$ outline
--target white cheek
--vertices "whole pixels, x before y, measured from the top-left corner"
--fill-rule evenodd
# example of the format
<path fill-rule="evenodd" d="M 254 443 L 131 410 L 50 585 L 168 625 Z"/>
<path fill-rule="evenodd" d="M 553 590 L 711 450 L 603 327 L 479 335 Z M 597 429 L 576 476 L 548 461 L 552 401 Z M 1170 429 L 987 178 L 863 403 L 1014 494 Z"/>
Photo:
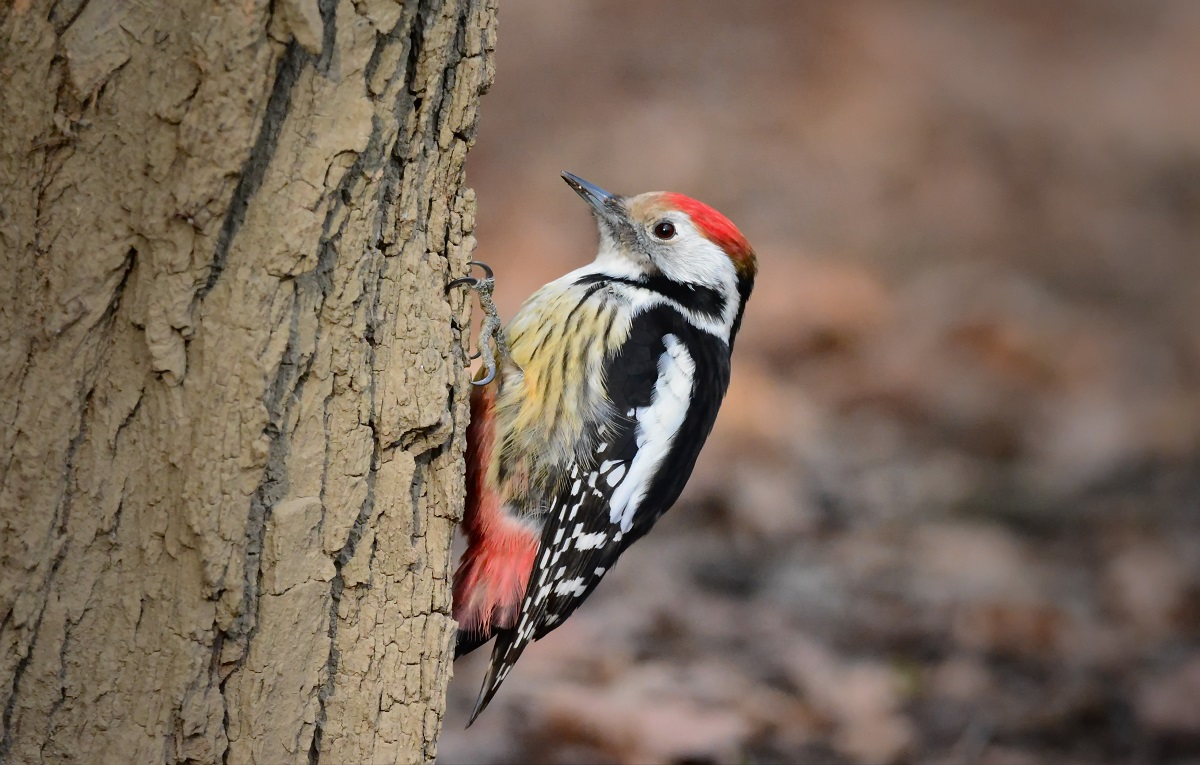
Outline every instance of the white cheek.
<path fill-rule="evenodd" d="M 702 236 L 689 231 L 680 236 L 673 246 L 665 248 L 655 256 L 656 264 L 664 275 L 676 281 L 697 284 L 722 289 L 736 286 L 737 276 L 733 263 L 723 250 Z"/>

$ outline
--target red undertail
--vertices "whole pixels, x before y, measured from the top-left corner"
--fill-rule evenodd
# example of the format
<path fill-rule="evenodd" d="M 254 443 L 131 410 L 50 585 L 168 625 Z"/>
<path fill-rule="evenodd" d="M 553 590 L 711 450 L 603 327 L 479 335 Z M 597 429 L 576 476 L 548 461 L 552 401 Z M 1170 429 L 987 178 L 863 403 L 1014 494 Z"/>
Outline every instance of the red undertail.
<path fill-rule="evenodd" d="M 496 486 L 488 484 L 487 475 L 495 443 L 494 403 L 496 384 L 473 388 L 471 402 L 471 418 L 467 433 L 466 471 L 467 495 L 462 528 L 467 540 L 467 546 L 455 574 L 453 615 L 459 625 L 458 656 L 466 653 L 488 640 L 496 630 L 512 627 L 531 572 L 539 541 L 536 531 L 511 515 Z"/>

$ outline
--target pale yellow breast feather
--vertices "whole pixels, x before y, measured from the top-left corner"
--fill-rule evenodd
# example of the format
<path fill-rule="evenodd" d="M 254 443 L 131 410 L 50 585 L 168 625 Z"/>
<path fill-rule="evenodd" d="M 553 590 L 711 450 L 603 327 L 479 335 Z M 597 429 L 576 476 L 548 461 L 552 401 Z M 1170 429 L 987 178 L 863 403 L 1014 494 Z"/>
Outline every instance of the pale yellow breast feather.
<path fill-rule="evenodd" d="M 496 456 L 517 463 L 517 471 L 536 483 L 545 478 L 547 472 L 593 453 L 595 446 L 585 435 L 597 432 L 594 423 L 612 414 L 603 376 L 605 359 L 623 343 L 629 333 L 629 317 L 612 299 L 608 287 L 552 283 L 532 295 L 506 329 L 511 356 L 515 366 L 504 371 L 496 408 L 497 436 L 501 446 Z"/>

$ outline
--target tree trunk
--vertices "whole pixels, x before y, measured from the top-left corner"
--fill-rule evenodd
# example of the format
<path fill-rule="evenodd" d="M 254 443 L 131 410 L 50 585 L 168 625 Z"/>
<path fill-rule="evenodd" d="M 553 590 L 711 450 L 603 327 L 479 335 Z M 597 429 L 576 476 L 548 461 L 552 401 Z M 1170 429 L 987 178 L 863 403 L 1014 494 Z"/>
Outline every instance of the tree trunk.
<path fill-rule="evenodd" d="M 474 135 L 478 98 L 491 80 L 495 0 L 180 0 L 148 4 L 119 0 L 8 0 L 0 12 L 0 707 L 3 711 L 0 762 L 376 763 L 433 759 L 451 666 L 450 537 L 461 511 L 466 382 L 457 328 L 467 316 L 463 295 L 443 296 L 445 282 L 464 272 L 473 243 L 474 197 L 463 185 L 463 159 Z"/>

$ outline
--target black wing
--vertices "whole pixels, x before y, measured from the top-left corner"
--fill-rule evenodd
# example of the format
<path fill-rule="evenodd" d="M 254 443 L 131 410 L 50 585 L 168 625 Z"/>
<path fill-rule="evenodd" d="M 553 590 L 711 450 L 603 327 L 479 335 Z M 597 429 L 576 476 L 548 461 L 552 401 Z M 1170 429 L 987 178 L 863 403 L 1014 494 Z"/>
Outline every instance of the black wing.
<path fill-rule="evenodd" d="M 584 601 L 630 543 L 643 535 L 676 500 L 694 466 L 701 447 L 712 426 L 729 378 L 729 354 L 727 344 L 690 326 L 675 310 L 664 308 L 648 311 L 635 318 L 628 340 L 606 366 L 606 389 L 618 416 L 607 423 L 592 459 L 573 465 L 560 480 L 561 489 L 551 499 L 533 573 L 528 584 L 514 629 L 497 632 L 491 663 L 472 718 L 472 722 L 491 699 L 527 645 L 554 630 Z"/>

